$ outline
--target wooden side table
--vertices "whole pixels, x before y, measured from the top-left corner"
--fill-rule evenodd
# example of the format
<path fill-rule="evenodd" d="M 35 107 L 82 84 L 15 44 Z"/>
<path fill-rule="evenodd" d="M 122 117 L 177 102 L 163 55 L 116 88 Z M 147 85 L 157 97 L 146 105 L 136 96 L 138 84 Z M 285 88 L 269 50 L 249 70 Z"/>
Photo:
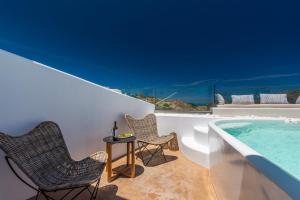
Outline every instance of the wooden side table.
<path fill-rule="evenodd" d="M 115 140 L 114 141 L 112 136 L 108 136 L 110 137 L 106 137 L 102 140 L 106 143 L 106 151 L 108 155 L 106 166 L 107 174 L 107 181 L 110 182 L 116 179 L 119 175 L 123 175 L 132 178 L 136 177 L 135 176 L 135 142 L 136 138 L 137 137 L 133 136 L 126 138 L 122 138 Z M 127 155 L 126 153 L 127 160 L 126 165 L 123 169 L 116 171 L 118 170 L 112 170 L 112 148 L 113 144 L 117 144 L 118 143 L 127 143 Z M 113 172 L 115 174 L 112 176 Z"/>

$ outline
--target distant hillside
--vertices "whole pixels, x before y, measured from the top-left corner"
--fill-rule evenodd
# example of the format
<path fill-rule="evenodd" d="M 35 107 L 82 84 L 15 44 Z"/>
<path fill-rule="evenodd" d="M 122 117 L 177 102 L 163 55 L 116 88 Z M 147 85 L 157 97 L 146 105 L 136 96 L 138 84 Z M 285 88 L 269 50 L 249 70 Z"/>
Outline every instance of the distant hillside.
<path fill-rule="evenodd" d="M 148 102 L 152 103 L 156 105 L 156 110 L 164 110 L 183 111 L 190 111 L 195 112 L 204 111 L 208 111 L 210 107 L 206 106 L 200 106 L 185 102 L 181 100 L 168 99 L 168 100 L 161 101 L 161 99 L 156 98 L 152 96 L 147 96 L 140 94 L 136 95 L 131 95 L 134 97 Z"/>

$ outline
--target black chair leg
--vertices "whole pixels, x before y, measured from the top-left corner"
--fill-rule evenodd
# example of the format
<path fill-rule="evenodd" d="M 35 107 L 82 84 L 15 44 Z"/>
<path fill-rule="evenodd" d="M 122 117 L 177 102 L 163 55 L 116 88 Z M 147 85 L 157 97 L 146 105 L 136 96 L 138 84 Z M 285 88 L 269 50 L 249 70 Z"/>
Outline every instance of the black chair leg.
<path fill-rule="evenodd" d="M 140 142 L 137 142 L 139 150 L 139 153 L 141 157 L 141 159 L 144 165 L 144 163 L 143 151 L 144 145 L 140 145 Z"/>
<path fill-rule="evenodd" d="M 160 145 L 159 146 L 158 144 L 156 149 L 153 153 L 147 148 L 148 144 L 142 144 L 141 146 L 140 142 L 138 142 L 139 154 L 141 155 L 141 159 L 144 165 L 147 166 L 153 158 L 158 152 L 160 152 L 162 157 L 164 158 L 165 162 L 167 162 L 166 156 L 165 156 L 163 148 L 164 148 L 164 146 L 168 143 Z M 143 152 L 145 150 L 147 150 L 151 156 L 147 162 L 146 161 L 144 157 Z"/>
<path fill-rule="evenodd" d="M 146 162 L 146 167 L 149 163 L 161 149 L 160 146 L 158 146 L 153 154 L 151 154 L 151 156 L 147 163 Z"/>
<path fill-rule="evenodd" d="M 95 199 L 96 199 L 99 187 L 100 180 L 100 178 L 97 182 L 93 191 L 91 194 L 90 200 Z"/>
<path fill-rule="evenodd" d="M 96 200 L 99 188 L 99 185 L 97 185 L 97 187 L 95 197 L 94 199 Z"/>
<path fill-rule="evenodd" d="M 146 149 L 148 151 L 151 156 L 152 154 L 152 152 L 146 147 L 150 144 L 144 143 L 142 143 L 138 142 L 139 154 L 141 155 L 141 159 L 144 165 L 147 165 L 145 163 L 145 159 L 143 155 L 143 153 Z"/>
<path fill-rule="evenodd" d="M 96 192 L 94 200 L 95 199 L 96 200 L 99 188 L 100 180 L 99 178 L 97 185 L 96 186 Z"/>
<path fill-rule="evenodd" d="M 45 200 L 56 200 L 45 193 L 47 192 L 42 191 L 41 190 L 41 194 L 47 199 Z"/>
<path fill-rule="evenodd" d="M 73 190 L 74 189 L 70 189 L 61 199 L 62 200 L 70 194 Z"/>
<path fill-rule="evenodd" d="M 38 199 L 40 192 L 38 191 L 36 196 L 35 199 L 35 200 L 39 200 Z"/>
<path fill-rule="evenodd" d="M 164 156 L 165 162 L 167 162 L 167 160 L 165 156 L 164 151 L 163 149 L 165 145 L 162 145 L 161 147 L 161 151 L 163 158 Z"/>

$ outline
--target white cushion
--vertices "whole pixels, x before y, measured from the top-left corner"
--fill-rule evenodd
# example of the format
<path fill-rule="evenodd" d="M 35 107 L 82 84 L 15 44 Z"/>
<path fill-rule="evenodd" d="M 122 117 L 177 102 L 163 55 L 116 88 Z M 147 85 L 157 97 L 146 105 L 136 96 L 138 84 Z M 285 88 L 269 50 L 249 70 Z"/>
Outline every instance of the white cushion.
<path fill-rule="evenodd" d="M 214 95 L 216 96 L 217 104 L 220 105 L 224 105 L 225 104 L 225 100 L 223 96 L 222 95 L 218 93 L 219 94 Z"/>
<path fill-rule="evenodd" d="M 256 103 L 254 101 L 254 96 L 252 95 L 234 95 L 230 96 L 232 97 L 232 104 L 252 104 Z"/>
<path fill-rule="evenodd" d="M 300 96 L 299 96 L 296 101 L 296 104 L 300 104 Z"/>
<path fill-rule="evenodd" d="M 288 94 L 260 94 L 260 103 L 263 104 L 288 104 L 287 95 Z"/>

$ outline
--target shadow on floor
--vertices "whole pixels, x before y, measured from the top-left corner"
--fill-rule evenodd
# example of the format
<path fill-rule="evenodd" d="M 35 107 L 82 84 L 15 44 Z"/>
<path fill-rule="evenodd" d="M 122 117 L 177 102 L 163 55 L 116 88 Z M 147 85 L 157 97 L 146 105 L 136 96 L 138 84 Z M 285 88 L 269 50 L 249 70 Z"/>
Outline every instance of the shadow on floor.
<path fill-rule="evenodd" d="M 125 198 L 121 197 L 117 195 L 118 187 L 119 186 L 111 184 L 99 188 L 96 200 L 128 200 Z M 65 191 L 61 191 L 49 193 L 47 194 L 51 195 L 51 197 L 55 199 L 59 199 L 65 195 L 68 191 L 69 190 L 63 190 Z M 76 199 L 77 200 L 89 200 L 91 196 L 90 197 L 90 193 L 86 190 L 84 192 L 79 195 Z M 77 192 L 81 190 L 80 189 L 76 189 L 69 194 L 65 200 L 69 200 L 72 199 Z M 45 200 L 45 199 L 41 194 L 38 199 L 39 200 Z M 93 191 L 95 187 L 96 186 L 90 186 L 90 190 Z M 37 197 L 33 197 L 29 199 L 27 200 L 33 200 Z"/>
<path fill-rule="evenodd" d="M 177 156 L 167 155 L 165 154 L 166 161 L 164 158 L 160 153 L 157 153 L 146 166 L 147 167 L 153 167 L 170 162 L 175 160 L 178 159 Z M 156 150 L 154 149 L 150 149 L 151 152 L 147 151 L 143 151 L 143 153 L 142 153 L 144 158 L 145 164 L 149 161 L 151 157 L 151 154 L 152 153 Z M 142 160 L 141 152 L 137 152 L 136 154 L 137 158 L 138 159 Z"/>
<path fill-rule="evenodd" d="M 144 167 L 140 165 L 136 164 L 135 165 L 135 177 L 137 177 L 143 174 L 144 172 Z M 121 170 L 127 167 L 127 166 L 128 165 L 125 164 L 121 165 L 117 167 L 113 168 L 113 171 L 123 171 Z M 129 177 L 123 176 L 121 175 L 120 177 L 128 178 Z M 129 167 L 128 169 L 128 174 L 129 172 Z"/>
<path fill-rule="evenodd" d="M 98 192 L 97 199 L 102 200 L 102 199 L 105 200 L 128 200 L 125 198 L 121 197 L 117 195 L 118 187 L 119 186 L 111 184 L 109 185 L 105 185 L 107 186 L 100 187 Z"/>

